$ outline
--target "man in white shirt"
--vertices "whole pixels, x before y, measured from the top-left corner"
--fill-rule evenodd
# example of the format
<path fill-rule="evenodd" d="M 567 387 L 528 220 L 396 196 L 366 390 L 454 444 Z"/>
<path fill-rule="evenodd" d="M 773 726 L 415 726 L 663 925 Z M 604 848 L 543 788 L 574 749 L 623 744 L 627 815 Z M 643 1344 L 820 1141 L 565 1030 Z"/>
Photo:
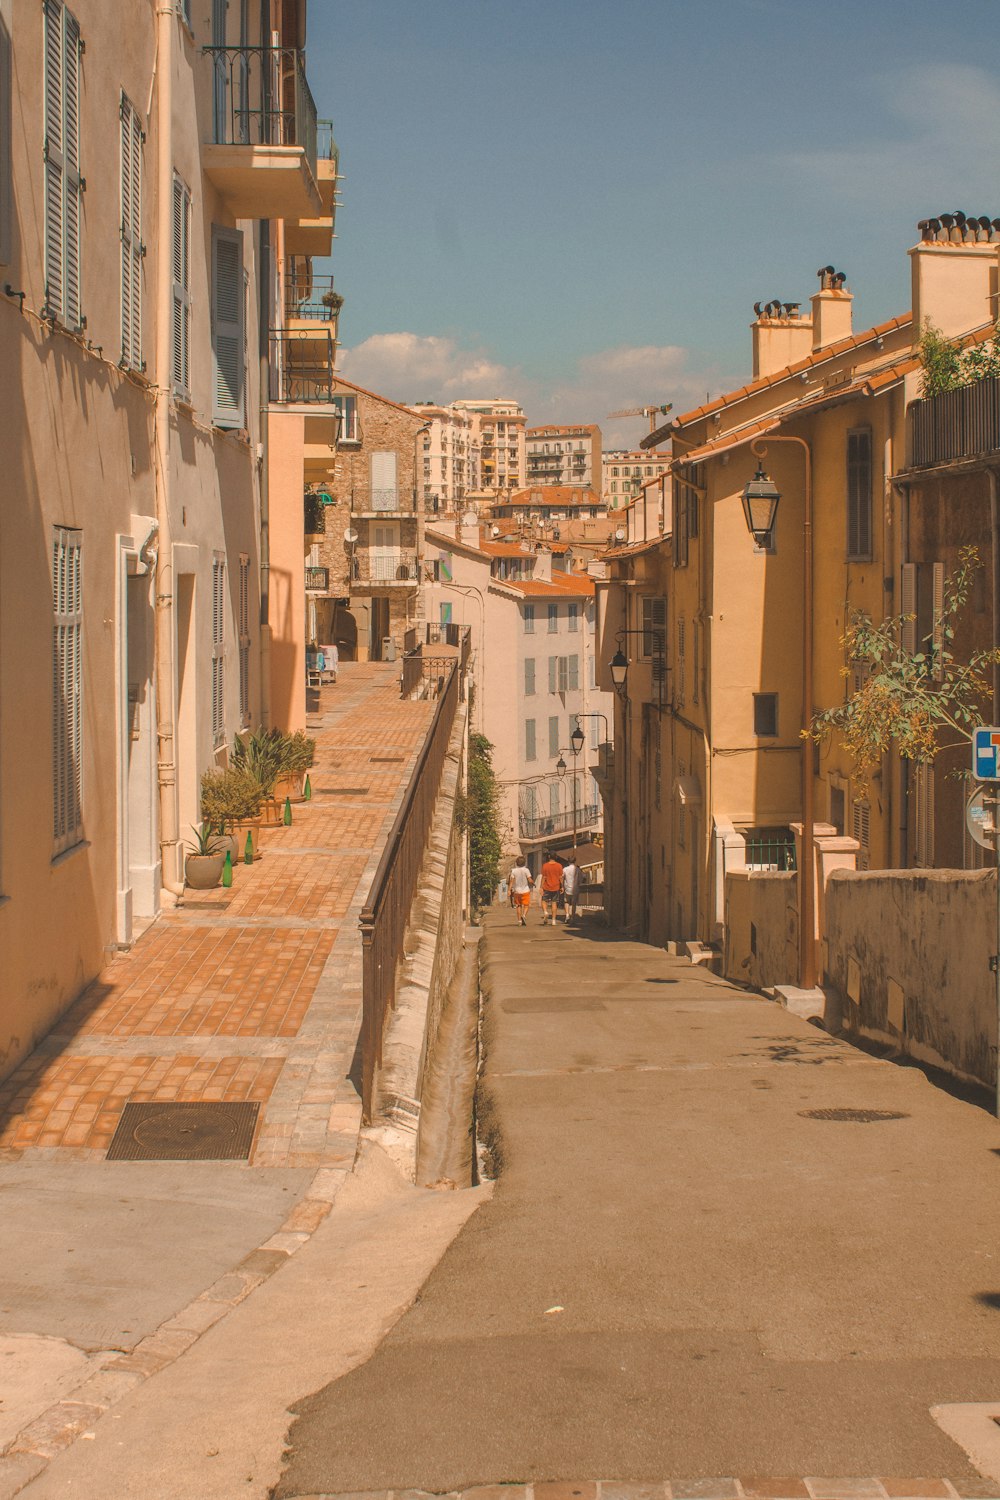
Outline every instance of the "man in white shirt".
<path fill-rule="evenodd" d="M 516 911 L 519 925 L 525 926 L 531 893 L 534 883 L 534 879 L 527 867 L 525 857 L 520 855 L 511 871 L 509 879 L 509 890 L 511 903 Z"/>
<path fill-rule="evenodd" d="M 565 913 L 564 922 L 568 925 L 570 921 L 576 922 L 577 904 L 581 872 L 576 860 L 576 854 L 575 849 L 571 855 L 569 862 L 564 866 L 562 880 L 563 891 L 565 899 Z"/>

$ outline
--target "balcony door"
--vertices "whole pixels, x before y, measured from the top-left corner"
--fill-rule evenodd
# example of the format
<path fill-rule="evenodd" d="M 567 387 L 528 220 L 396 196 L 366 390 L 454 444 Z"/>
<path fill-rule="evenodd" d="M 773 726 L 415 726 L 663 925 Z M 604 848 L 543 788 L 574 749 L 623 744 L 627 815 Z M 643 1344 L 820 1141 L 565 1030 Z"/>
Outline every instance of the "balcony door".
<path fill-rule="evenodd" d="M 370 548 L 371 581 L 386 582 L 395 580 L 400 563 L 400 535 L 398 523 L 375 523 L 372 528 L 372 543 Z"/>

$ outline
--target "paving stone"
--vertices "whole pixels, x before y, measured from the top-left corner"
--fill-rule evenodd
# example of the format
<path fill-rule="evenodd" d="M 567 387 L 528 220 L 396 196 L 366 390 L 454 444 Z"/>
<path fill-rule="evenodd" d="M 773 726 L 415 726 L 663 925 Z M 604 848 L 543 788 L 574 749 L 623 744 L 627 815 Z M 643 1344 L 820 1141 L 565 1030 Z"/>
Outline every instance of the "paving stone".
<path fill-rule="evenodd" d="M 737 1480 L 730 1478 L 711 1478 L 713 1479 L 671 1480 L 671 1487 L 674 1500 L 737 1500 L 741 1492 Z"/>
<path fill-rule="evenodd" d="M 746 1495 L 756 1497 L 767 1497 L 767 1500 L 809 1500 L 809 1491 L 804 1479 L 785 1477 L 755 1477 L 749 1478 L 741 1477 L 741 1484 Z"/>
<path fill-rule="evenodd" d="M 547 1482 L 533 1485 L 534 1500 L 597 1500 L 597 1483 L 581 1482 Z M 505 1490 L 504 1494 L 510 1494 Z"/>

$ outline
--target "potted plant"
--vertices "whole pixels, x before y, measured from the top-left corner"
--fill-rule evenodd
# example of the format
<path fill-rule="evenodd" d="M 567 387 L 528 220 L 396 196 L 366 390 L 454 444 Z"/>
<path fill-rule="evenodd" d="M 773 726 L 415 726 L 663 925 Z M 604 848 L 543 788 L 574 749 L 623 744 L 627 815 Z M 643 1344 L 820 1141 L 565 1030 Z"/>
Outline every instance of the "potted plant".
<path fill-rule="evenodd" d="M 185 881 L 190 888 L 203 891 L 219 885 L 226 859 L 226 852 L 209 824 L 204 823 L 199 827 L 191 826 L 196 836 L 196 843 L 190 846 L 185 861 Z"/>
<path fill-rule="evenodd" d="M 282 757 L 283 769 L 275 784 L 275 796 L 279 801 L 289 796 L 293 802 L 304 801 L 304 778 L 314 762 L 316 742 L 299 729 L 294 734 L 283 736 Z"/>
<path fill-rule="evenodd" d="M 249 735 L 233 739 L 232 766 L 249 774 L 260 788 L 264 823 L 279 825 L 282 821 L 282 804 L 276 793 L 276 782 L 283 769 L 283 745 L 285 737 L 279 730 L 259 728 Z"/>
<path fill-rule="evenodd" d="M 247 834 L 251 836 L 251 850 L 255 851 L 259 840 L 262 794 L 259 784 L 245 768 L 229 767 L 207 771 L 201 780 L 201 811 L 203 820 L 216 830 L 224 849 L 228 847 L 234 864 L 245 858 Z"/>

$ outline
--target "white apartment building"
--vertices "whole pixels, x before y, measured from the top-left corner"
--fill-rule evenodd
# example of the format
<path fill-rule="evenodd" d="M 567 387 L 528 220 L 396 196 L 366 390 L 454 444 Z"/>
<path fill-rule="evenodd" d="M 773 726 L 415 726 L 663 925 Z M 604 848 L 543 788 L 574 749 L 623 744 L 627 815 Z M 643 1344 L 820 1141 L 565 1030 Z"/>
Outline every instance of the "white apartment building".
<path fill-rule="evenodd" d="M 476 487 L 496 495 L 518 489 L 524 485 L 526 472 L 526 454 L 525 439 L 526 417 L 521 407 L 514 401 L 495 398 L 490 400 L 461 399 L 451 403 L 452 409 L 470 415 L 475 423 L 473 436 L 479 450 L 479 473 Z"/>
<path fill-rule="evenodd" d="M 417 498 L 426 514 L 455 514 L 464 508 L 467 493 L 479 487 L 479 446 L 474 415 L 455 406 L 442 406 L 426 402 L 410 403 L 412 409 L 424 418 L 429 426 L 418 438 Z"/>
<path fill-rule="evenodd" d="M 549 425 L 526 429 L 527 485 L 549 485 L 597 487 L 601 473 L 601 429 L 595 425 L 570 426 Z"/>
<path fill-rule="evenodd" d="M 670 455 L 630 450 L 612 450 L 603 452 L 601 460 L 601 493 L 607 507 L 612 510 L 620 508 L 635 498 L 644 482 L 666 472 L 670 462 Z"/>
<path fill-rule="evenodd" d="M 612 719 L 611 695 L 596 688 L 595 582 L 586 574 L 561 572 L 547 548 L 491 540 L 476 527 L 446 524 L 425 530 L 426 558 L 437 579 L 425 588 L 426 618 L 470 626 L 476 691 L 475 727 L 492 743 L 494 767 L 503 789 L 504 848 L 507 859 L 523 852 L 536 873 L 546 848 L 564 852 L 573 846 L 574 824 L 578 848 L 603 830 L 603 809 L 594 772 L 606 766 Z M 574 755 L 571 735 L 578 724 L 584 735 L 582 748 Z"/>

